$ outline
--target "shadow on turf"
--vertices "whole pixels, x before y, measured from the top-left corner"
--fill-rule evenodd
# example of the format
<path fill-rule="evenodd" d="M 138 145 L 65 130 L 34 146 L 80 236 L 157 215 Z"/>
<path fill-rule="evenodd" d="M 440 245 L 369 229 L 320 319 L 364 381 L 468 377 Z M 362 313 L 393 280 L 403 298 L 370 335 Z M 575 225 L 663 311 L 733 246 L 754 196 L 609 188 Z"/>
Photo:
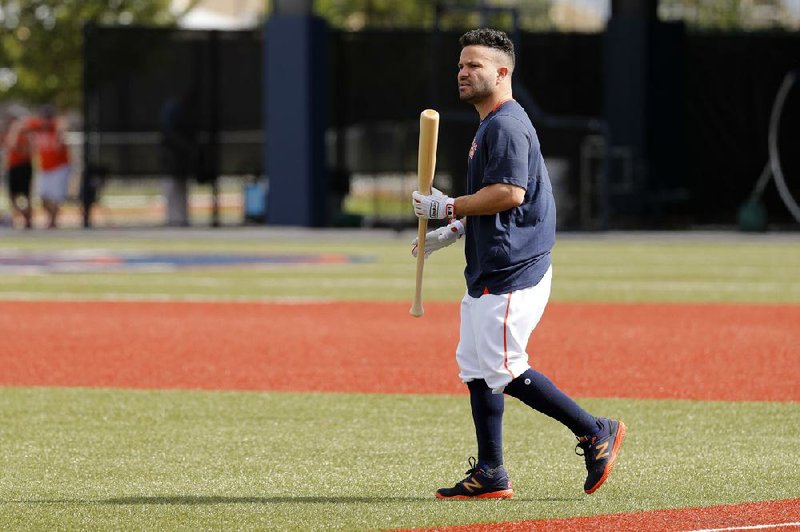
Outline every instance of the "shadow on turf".
<path fill-rule="evenodd" d="M 175 496 L 171 497 L 130 497 L 107 499 L 99 502 L 106 504 L 129 505 L 157 505 L 161 504 L 170 505 L 203 505 L 226 504 L 250 504 L 307 503 L 353 503 L 398 502 L 407 502 L 424 500 L 423 498 L 413 497 L 325 497 L 321 496 L 307 497 L 278 496 L 266 497 L 236 497 L 214 496 Z"/>
<path fill-rule="evenodd" d="M 437 500 L 433 497 L 325 497 L 321 496 L 309 497 L 276 496 L 270 497 L 235 497 L 213 496 L 141 496 L 139 497 L 125 497 L 95 500 L 68 499 L 52 500 L 32 500 L 6 501 L 31 504 L 73 504 L 77 503 L 90 504 L 121 505 L 204 505 L 227 504 L 274 504 L 287 503 L 291 504 L 360 503 L 417 502 Z M 513 501 L 542 502 L 567 502 L 581 500 L 581 497 L 573 498 L 537 498 L 515 497 Z"/>

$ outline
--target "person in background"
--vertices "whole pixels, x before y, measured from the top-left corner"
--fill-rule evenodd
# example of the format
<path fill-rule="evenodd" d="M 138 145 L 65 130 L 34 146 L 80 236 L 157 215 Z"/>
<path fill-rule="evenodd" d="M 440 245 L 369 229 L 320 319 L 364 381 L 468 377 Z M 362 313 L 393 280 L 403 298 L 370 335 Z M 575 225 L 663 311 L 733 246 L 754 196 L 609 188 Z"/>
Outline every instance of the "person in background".
<path fill-rule="evenodd" d="M 41 120 L 33 131 L 33 154 L 37 169 L 36 178 L 37 191 L 48 217 L 48 228 L 56 228 L 58 224 L 58 216 L 62 205 L 66 198 L 68 189 L 71 168 L 68 149 L 64 141 L 64 133 L 56 115 L 55 107 L 50 106 L 44 106 L 41 112 Z"/>
<path fill-rule="evenodd" d="M 192 178 L 197 176 L 200 151 L 196 136 L 196 118 L 195 113 L 196 91 L 193 87 L 184 91 L 180 96 L 166 100 L 162 106 L 160 115 L 162 154 L 163 164 L 169 175 L 165 183 L 164 192 L 167 210 L 167 225 L 181 227 L 190 226 L 189 209 L 189 183 Z"/>
<path fill-rule="evenodd" d="M 2 137 L 3 159 L 3 167 L 7 185 L 12 212 L 12 224 L 15 216 L 22 219 L 25 228 L 32 228 L 32 212 L 31 189 L 33 174 L 31 155 L 31 127 L 35 125 L 31 118 L 23 116 L 20 112 L 11 110 L 8 114 L 7 128 L 4 128 Z"/>

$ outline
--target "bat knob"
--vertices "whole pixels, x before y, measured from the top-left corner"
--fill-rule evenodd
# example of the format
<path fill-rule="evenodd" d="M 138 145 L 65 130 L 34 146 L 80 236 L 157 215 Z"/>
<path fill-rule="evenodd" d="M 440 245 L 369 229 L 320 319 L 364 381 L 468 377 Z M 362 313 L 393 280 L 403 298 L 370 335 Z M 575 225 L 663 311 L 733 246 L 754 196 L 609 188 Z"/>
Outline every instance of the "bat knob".
<path fill-rule="evenodd" d="M 411 316 L 416 317 L 422 317 L 424 314 L 424 310 L 421 304 L 417 304 L 415 303 L 411 308 L 409 312 Z"/>

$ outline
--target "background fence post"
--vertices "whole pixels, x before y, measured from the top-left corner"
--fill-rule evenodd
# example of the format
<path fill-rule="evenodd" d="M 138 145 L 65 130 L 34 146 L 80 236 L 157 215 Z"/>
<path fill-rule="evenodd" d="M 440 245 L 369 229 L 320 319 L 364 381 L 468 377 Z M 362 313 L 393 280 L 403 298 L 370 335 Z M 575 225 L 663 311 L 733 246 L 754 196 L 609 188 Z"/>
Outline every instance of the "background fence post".
<path fill-rule="evenodd" d="M 309 14 L 295 14 L 293 10 L 282 12 L 277 10 L 266 23 L 265 48 L 265 129 L 266 133 L 265 166 L 269 182 L 268 223 L 275 225 L 321 226 L 327 222 L 326 201 L 328 190 L 325 161 L 325 137 L 327 92 L 326 57 L 328 35 L 326 22 Z"/>

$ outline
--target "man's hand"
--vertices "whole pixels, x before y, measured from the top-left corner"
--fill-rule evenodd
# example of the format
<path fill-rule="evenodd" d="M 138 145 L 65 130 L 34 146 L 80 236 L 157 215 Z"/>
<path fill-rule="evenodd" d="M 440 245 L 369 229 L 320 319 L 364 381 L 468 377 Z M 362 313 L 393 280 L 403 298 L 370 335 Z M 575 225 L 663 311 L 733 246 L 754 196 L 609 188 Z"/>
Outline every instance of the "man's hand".
<path fill-rule="evenodd" d="M 426 233 L 424 255 L 426 259 L 435 251 L 450 245 L 460 238 L 464 234 L 465 230 L 463 223 L 459 220 L 455 220 L 448 225 Z M 412 242 L 412 255 L 416 258 L 418 254 L 418 240 L 416 237 Z"/>
<path fill-rule="evenodd" d="M 454 199 L 447 196 L 435 188 L 432 188 L 432 195 L 425 195 L 416 190 L 412 194 L 412 202 L 416 216 L 419 218 L 430 219 L 442 219 L 446 218 L 451 219 L 456 217 Z"/>

